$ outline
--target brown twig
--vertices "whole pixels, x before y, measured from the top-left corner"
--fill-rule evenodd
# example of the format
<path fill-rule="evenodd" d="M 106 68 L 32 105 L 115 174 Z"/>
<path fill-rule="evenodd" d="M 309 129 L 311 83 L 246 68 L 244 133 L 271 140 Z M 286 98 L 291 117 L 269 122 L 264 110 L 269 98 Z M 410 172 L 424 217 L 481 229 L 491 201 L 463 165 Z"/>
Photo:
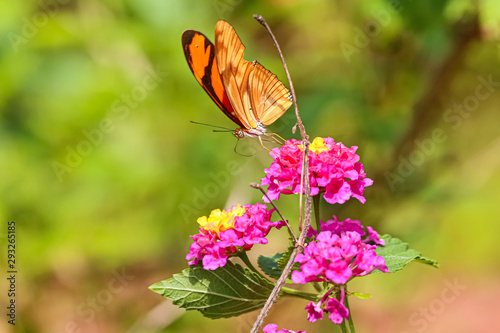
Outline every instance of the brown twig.
<path fill-rule="evenodd" d="M 305 187 L 306 189 L 304 211 L 305 209 L 303 229 L 296 244 L 296 246 L 279 279 L 278 279 L 274 288 L 265 304 L 255 322 L 250 333 L 257 333 L 269 311 L 279 295 L 280 291 L 290 274 L 296 258 L 298 254 L 303 252 L 305 240 L 309 228 L 311 216 L 311 201 L 309 177 L 305 177 Z M 304 155 L 306 161 L 304 171 L 304 173 L 308 174 L 309 168 L 309 162 L 308 153 Z M 304 146 L 304 152 L 309 152 L 309 141 Z"/>
<path fill-rule="evenodd" d="M 287 77 L 289 83 L 290 89 L 295 107 L 295 111 L 297 119 L 297 123 L 301 132 L 301 136 L 303 140 L 308 140 L 308 137 L 301 119 L 299 113 L 296 96 L 293 84 L 283 55 L 279 45 L 275 37 L 267 23 L 261 15 L 254 14 L 253 16 L 259 23 L 265 27 L 271 36 L 277 49 L 283 64 Z"/>
<path fill-rule="evenodd" d="M 259 184 L 255 183 L 250 183 L 250 187 L 260 190 L 269 202 L 277 212 L 281 218 L 285 223 L 288 229 L 290 235 L 293 239 L 295 245 L 297 243 L 297 239 L 293 231 L 288 222 L 283 216 L 279 210 L 268 196 L 266 192 Z"/>
<path fill-rule="evenodd" d="M 303 251 L 305 240 L 311 219 L 311 201 L 309 171 L 309 144 L 308 137 L 300 117 L 295 93 L 292 81 L 282 53 L 278 43 L 270 28 L 262 16 L 254 14 L 254 18 L 267 29 L 275 44 L 279 53 L 288 79 L 292 96 L 295 106 L 295 111 L 299 128 L 303 142 L 303 158 L 304 164 L 301 185 L 305 190 L 305 196 L 304 213 L 302 216 L 302 207 L 300 207 L 300 218 L 299 225 L 304 225 L 295 248 L 291 255 L 289 260 L 269 297 L 261 311 L 252 328 L 251 333 L 257 333 L 270 309 L 276 300 L 282 288 L 291 272 L 296 256 Z M 300 202 L 302 202 L 302 190 L 300 196 Z M 303 224 L 302 223 L 303 216 Z"/>

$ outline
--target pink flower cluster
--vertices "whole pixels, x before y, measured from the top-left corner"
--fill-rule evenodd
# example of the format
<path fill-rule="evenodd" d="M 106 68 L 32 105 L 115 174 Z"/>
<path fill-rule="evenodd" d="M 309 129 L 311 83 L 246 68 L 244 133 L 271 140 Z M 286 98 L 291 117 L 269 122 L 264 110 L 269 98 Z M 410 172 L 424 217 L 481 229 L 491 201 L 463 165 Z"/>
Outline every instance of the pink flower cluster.
<path fill-rule="evenodd" d="M 328 220 L 327 222 L 321 222 L 321 231 L 329 231 L 333 234 L 340 235 L 344 234 L 349 231 L 356 232 L 362 237 L 366 235 L 366 233 L 363 229 L 363 225 L 359 220 L 355 220 L 348 218 L 343 221 L 338 221 L 337 217 L 334 215 L 332 220 Z M 368 236 L 362 240 L 362 242 L 381 246 L 385 246 L 385 242 L 379 238 L 378 233 L 371 227 L 367 225 L 366 229 L 368 233 Z M 317 231 L 311 227 L 310 227 L 308 231 L 307 237 L 311 238 L 317 236 Z"/>
<path fill-rule="evenodd" d="M 189 265 L 195 265 L 202 261 L 204 269 L 210 270 L 214 270 L 225 265 L 229 257 L 244 251 L 251 249 L 254 244 L 267 244 L 268 240 L 265 238 L 273 227 L 280 228 L 285 225 L 284 221 L 271 222 L 270 220 L 274 209 L 268 210 L 264 204 L 257 203 L 253 205 L 248 204 L 244 206 L 237 205 L 228 210 L 222 211 L 217 209 L 211 212 L 209 217 L 202 217 L 197 220 L 200 225 L 199 233 L 190 237 L 194 240 L 186 257 Z"/>
<path fill-rule="evenodd" d="M 363 231 L 363 226 L 360 221 L 349 219 L 340 222 L 334 215 L 333 219 L 321 224 L 322 231 L 318 234 L 315 230 L 310 229 L 308 236 L 316 238 L 306 246 L 303 253 L 298 255 L 295 261 L 301 263 L 300 270 L 293 271 L 291 280 L 295 283 L 305 283 L 313 281 L 323 281 L 339 285 L 343 285 L 356 276 L 364 276 L 377 269 L 385 273 L 389 272 L 382 256 L 377 256 L 374 249 L 379 246 L 384 246 L 385 242 L 379 238 L 378 233 L 370 227 L 366 228 L 367 232 Z M 340 299 L 334 298 L 328 298 L 329 292 L 317 303 L 311 302 L 305 308 L 308 312 L 308 321 L 313 322 L 319 319 L 323 319 L 323 312 L 328 311 L 330 320 L 336 324 L 340 324 L 344 318 L 348 318 L 350 312 L 344 305 L 344 290 L 342 287 Z"/>
<path fill-rule="evenodd" d="M 368 227 L 368 237 L 362 240 L 361 237 L 366 234 L 362 229 L 363 227 L 359 221 L 349 219 L 339 222 L 335 216 L 334 219 L 322 224 L 322 231 L 316 236 L 315 241 L 310 242 L 305 248 L 303 254 L 299 254 L 294 261 L 301 263 L 300 270 L 292 272 L 292 281 L 295 283 L 305 283 L 313 281 L 324 281 L 337 284 L 345 284 L 348 280 L 357 276 L 364 276 L 370 273 L 375 269 L 388 273 L 384 258 L 376 254 L 374 250 L 378 245 L 384 245 L 383 240 L 380 240 L 378 235 L 372 228 Z"/>
<path fill-rule="evenodd" d="M 311 187 L 311 194 L 315 195 L 324 191 L 324 197 L 327 202 L 332 204 L 345 202 L 351 197 L 357 198 L 362 204 L 366 201 L 363 195 L 365 187 L 372 185 L 373 181 L 367 178 L 362 165 L 359 161 L 359 155 L 355 154 L 357 147 L 348 148 L 341 143 L 336 143 L 331 137 L 324 138 L 318 137 L 311 143 L 309 152 L 310 168 L 309 174 Z M 261 185 L 268 185 L 268 195 L 271 200 L 277 200 L 281 194 L 301 193 L 301 184 L 303 149 L 301 141 L 293 139 L 287 141 L 282 147 L 272 149 L 270 153 L 274 160 L 270 167 L 264 170 L 266 175 L 261 181 Z"/>
<path fill-rule="evenodd" d="M 274 324 L 268 324 L 263 328 L 263 332 L 266 333 L 308 333 L 305 331 L 297 331 L 297 332 L 290 330 L 286 329 L 282 329 L 278 330 L 278 325 Z"/>
<path fill-rule="evenodd" d="M 307 305 L 305 309 L 308 310 L 308 321 L 313 322 L 323 319 L 323 312 L 325 311 L 329 314 L 329 318 L 333 323 L 338 324 L 342 323 L 343 320 L 349 318 L 349 311 L 345 305 L 344 306 L 345 294 L 344 289 L 341 289 L 340 301 L 336 298 L 328 298 L 331 291 L 327 292 L 321 299 L 318 303 L 311 302 Z"/>

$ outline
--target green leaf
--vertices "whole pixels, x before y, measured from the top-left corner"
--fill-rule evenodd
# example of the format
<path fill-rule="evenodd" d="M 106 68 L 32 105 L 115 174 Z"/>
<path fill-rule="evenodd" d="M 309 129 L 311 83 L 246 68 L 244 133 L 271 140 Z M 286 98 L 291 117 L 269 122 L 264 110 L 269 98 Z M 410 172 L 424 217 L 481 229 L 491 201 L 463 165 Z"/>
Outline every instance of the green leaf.
<path fill-rule="evenodd" d="M 262 271 L 266 274 L 272 278 L 276 279 L 276 280 L 280 278 L 282 274 L 281 264 L 285 255 L 287 260 L 282 267 L 285 267 L 287 262 L 290 258 L 290 253 L 277 253 L 273 256 L 267 257 L 263 256 L 259 256 L 258 260 L 258 264 Z M 291 270 L 296 270 L 300 267 L 297 262 Z M 286 280 L 286 283 L 293 283 L 289 276 Z"/>
<path fill-rule="evenodd" d="M 370 294 L 365 294 L 357 292 L 352 293 L 351 295 L 356 297 L 360 299 L 368 299 L 372 297 Z"/>
<path fill-rule="evenodd" d="M 278 262 L 278 267 L 282 272 L 288 262 L 294 249 L 294 247 L 293 246 L 289 246 L 289 247 L 285 253 L 281 256 Z"/>
<path fill-rule="evenodd" d="M 278 268 L 282 271 L 283 271 L 287 264 L 295 248 L 293 245 L 290 245 L 286 252 L 282 254 L 281 258 L 278 261 Z M 295 263 L 291 271 L 300 269 L 300 263 Z"/>
<path fill-rule="evenodd" d="M 276 253 L 275 255 L 267 257 L 260 255 L 257 261 L 259 267 L 260 267 L 263 272 L 272 278 L 277 279 L 281 276 L 282 272 L 282 271 L 279 267 L 279 261 L 285 253 Z"/>
<path fill-rule="evenodd" d="M 228 261 L 225 266 L 212 271 L 206 270 L 201 266 L 197 266 L 183 270 L 182 274 L 174 274 L 173 278 L 156 283 L 149 287 L 153 291 L 173 301 L 175 305 L 188 310 L 198 310 L 206 317 L 214 319 L 219 318 L 226 318 L 240 315 L 261 308 L 274 288 L 274 284 L 255 273 L 243 268 Z"/>
<path fill-rule="evenodd" d="M 290 245 L 286 252 L 282 254 L 278 261 L 278 268 L 282 273 L 286 266 L 295 248 L 293 245 Z M 290 275 L 286 278 L 286 283 L 294 283 L 291 279 L 291 273 L 295 270 L 300 270 L 300 263 L 294 263 L 291 270 Z"/>
<path fill-rule="evenodd" d="M 427 258 L 419 255 L 415 259 L 415 261 L 425 264 L 427 264 L 433 266 L 437 268 L 439 268 L 439 263 L 436 261 L 432 259 Z"/>
<path fill-rule="evenodd" d="M 421 256 L 421 253 L 415 250 L 409 248 L 408 244 L 403 242 L 399 239 L 393 238 L 389 235 L 385 235 L 379 238 L 384 240 L 386 245 L 383 247 L 379 247 L 375 249 L 376 254 L 384 257 L 389 271 L 392 273 L 402 269 L 410 262 L 414 261 L 430 265 L 437 268 L 439 265 L 437 261 Z M 372 273 L 380 273 L 380 271 L 376 270 Z"/>

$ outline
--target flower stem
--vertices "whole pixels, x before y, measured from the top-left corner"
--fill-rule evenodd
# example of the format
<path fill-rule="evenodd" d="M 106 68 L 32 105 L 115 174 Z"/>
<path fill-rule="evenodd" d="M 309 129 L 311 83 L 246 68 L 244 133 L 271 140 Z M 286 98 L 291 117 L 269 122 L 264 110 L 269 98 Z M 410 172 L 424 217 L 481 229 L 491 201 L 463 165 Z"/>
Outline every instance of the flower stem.
<path fill-rule="evenodd" d="M 313 286 L 318 293 L 320 293 L 324 290 L 323 289 L 319 283 L 317 282 L 313 282 L 313 284 L 312 282 Z"/>
<path fill-rule="evenodd" d="M 340 327 L 342 331 L 342 333 L 348 333 L 346 325 L 345 320 L 343 320 L 340 325 Z"/>
<path fill-rule="evenodd" d="M 283 296 L 295 297 L 305 299 L 311 301 L 317 301 L 318 299 L 318 295 L 314 293 L 311 293 L 299 291 L 291 288 L 284 287 L 281 289 L 283 293 Z"/>
<path fill-rule="evenodd" d="M 260 190 L 279 215 L 284 223 L 286 224 L 288 231 L 290 236 L 293 240 L 294 245 L 298 244 L 297 243 L 297 239 L 293 231 L 288 222 L 283 216 L 279 210 L 273 202 L 269 197 L 266 192 L 259 184 L 256 183 L 252 183 L 249 185 L 253 188 Z"/>
<path fill-rule="evenodd" d="M 345 304 L 345 305 L 349 312 L 349 318 L 348 316 L 349 325 L 349 329 L 351 333 L 355 333 L 355 330 L 353 322 L 351 308 L 350 310 L 348 299 L 347 293 L 346 291 Z"/>
<path fill-rule="evenodd" d="M 318 234 L 320 231 L 321 233 L 320 220 L 319 207 L 319 203 L 320 195 L 315 195 L 317 196 L 313 196 L 313 207 L 314 205 L 315 220 Z"/>

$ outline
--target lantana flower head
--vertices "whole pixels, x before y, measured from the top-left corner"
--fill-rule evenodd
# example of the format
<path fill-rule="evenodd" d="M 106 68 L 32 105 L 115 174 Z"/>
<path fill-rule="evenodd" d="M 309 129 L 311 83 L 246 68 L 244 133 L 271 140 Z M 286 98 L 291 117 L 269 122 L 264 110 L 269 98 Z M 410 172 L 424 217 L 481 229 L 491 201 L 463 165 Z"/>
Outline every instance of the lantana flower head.
<path fill-rule="evenodd" d="M 356 154 L 357 146 L 349 148 L 341 143 L 336 143 L 331 137 L 323 138 L 319 137 L 314 139 L 310 146 L 309 157 L 310 164 L 309 171 L 311 195 L 316 195 L 322 191 L 327 202 L 333 204 L 338 203 L 342 204 L 352 196 L 363 203 L 367 200 L 363 196 L 365 186 L 371 186 L 373 181 L 367 178 L 362 165 L 359 161 L 360 157 Z M 261 179 L 261 186 L 268 185 L 268 195 L 271 200 L 277 200 L 281 194 L 293 194 L 300 193 L 302 172 L 303 148 L 301 141 L 294 139 L 286 141 L 284 146 L 272 149 L 270 153 L 274 160 L 270 167 L 264 170 L 267 175 Z"/>
<path fill-rule="evenodd" d="M 363 238 L 362 242 L 373 244 L 379 246 L 385 246 L 384 240 L 380 239 L 378 234 L 372 227 L 368 226 L 366 228 L 366 233 L 363 229 L 364 227 L 359 220 L 355 220 L 348 218 L 343 221 L 338 221 L 337 217 L 334 214 L 333 219 L 324 222 L 320 221 L 322 231 L 330 231 L 334 234 L 340 235 L 345 233 L 351 231 L 358 233 Z M 308 230 L 307 237 L 312 238 L 317 236 L 317 231 L 311 227 Z M 368 232 L 368 237 L 363 237 L 367 234 Z"/>
<path fill-rule="evenodd" d="M 329 313 L 328 317 L 333 323 L 337 324 L 341 324 L 343 320 L 349 318 L 349 310 L 344 304 L 345 296 L 345 292 L 344 288 L 340 288 L 340 300 L 331 296 L 331 289 L 322 297 L 318 303 L 310 302 L 305 308 L 308 312 L 308 321 L 313 322 L 323 319 L 323 313 L 325 312 Z"/>
<path fill-rule="evenodd" d="M 302 254 L 297 255 L 295 262 L 301 263 L 300 268 L 292 273 L 292 281 L 295 283 L 305 283 L 315 281 L 327 282 L 337 284 L 344 284 L 353 277 L 366 275 L 377 269 L 385 273 L 389 272 L 382 256 L 378 256 L 375 252 L 375 248 L 380 245 L 384 245 L 384 241 L 380 239 L 377 233 L 372 228 L 368 227 L 368 237 L 362 238 L 366 234 L 360 221 L 348 219 L 344 221 L 339 221 L 334 215 L 334 219 L 321 224 L 322 230 L 304 249 Z M 310 236 L 314 236 L 315 232 L 310 232 Z"/>
<path fill-rule="evenodd" d="M 264 204 L 257 203 L 254 205 L 237 205 L 227 210 L 223 210 L 217 209 L 212 211 L 209 217 L 204 216 L 199 218 L 198 222 L 200 226 L 199 233 L 190 237 L 194 240 L 186 257 L 189 265 L 195 265 L 202 261 L 204 269 L 210 270 L 214 270 L 225 265 L 229 257 L 250 249 L 257 243 L 264 244 L 268 242 L 266 238 L 272 227 L 280 228 L 286 223 L 283 221 L 271 222 L 271 217 L 274 209 L 268 210 Z"/>
<path fill-rule="evenodd" d="M 300 269 L 292 272 L 292 279 L 293 283 L 324 282 L 336 285 L 344 285 L 351 279 L 358 276 L 364 276 L 377 269 L 385 273 L 389 273 L 383 257 L 376 254 L 375 249 L 379 246 L 385 246 L 384 240 L 380 239 L 378 233 L 370 227 L 364 228 L 360 221 L 349 219 L 338 221 L 337 217 L 333 215 L 333 219 L 321 224 L 321 233 L 309 228 L 308 237 L 315 239 L 308 243 L 302 254 L 297 255 L 295 261 L 301 264 Z M 308 321 L 313 322 L 323 319 L 324 310 L 329 313 L 328 317 L 334 324 L 339 324 L 349 316 L 349 311 L 344 304 L 345 294 L 344 288 L 335 286 L 324 295 L 318 303 L 311 302 L 305 308 L 308 312 Z M 335 288 L 340 289 L 340 299 L 330 296 L 331 291 Z"/>

